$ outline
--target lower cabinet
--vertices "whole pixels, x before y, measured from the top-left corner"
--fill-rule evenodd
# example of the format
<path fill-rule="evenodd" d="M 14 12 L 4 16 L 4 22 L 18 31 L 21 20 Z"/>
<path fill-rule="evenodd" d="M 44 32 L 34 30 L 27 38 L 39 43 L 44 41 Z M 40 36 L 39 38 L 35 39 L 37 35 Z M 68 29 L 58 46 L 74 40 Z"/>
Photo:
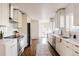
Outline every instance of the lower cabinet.
<path fill-rule="evenodd" d="M 17 56 L 18 55 L 17 50 L 17 39 L 12 39 L 14 40 L 10 39 L 11 40 L 6 39 L 5 41 L 3 40 L 0 41 L 0 56 Z"/>
<path fill-rule="evenodd" d="M 6 47 L 6 51 L 5 49 L 6 54 L 4 55 L 9 56 L 17 56 L 18 55 L 17 48 L 17 42 L 13 42 L 15 43 L 10 44 L 7 46 Z"/>
<path fill-rule="evenodd" d="M 61 56 L 79 56 L 79 45 L 76 45 L 71 43 L 66 40 L 68 39 L 64 40 L 66 39 L 61 39 L 57 37 L 56 40 L 56 50 L 59 54 Z"/>
<path fill-rule="evenodd" d="M 62 37 L 57 36 L 56 39 L 56 46 L 55 47 L 57 48 L 55 48 L 59 55 L 62 56 L 79 56 L 79 44 L 74 43 L 76 44 L 72 43 L 75 41 L 72 40 L 71 42 L 70 39 L 60 38 Z M 52 45 L 52 39 L 50 39 L 48 40 L 51 45 Z"/>
<path fill-rule="evenodd" d="M 61 46 L 63 47 L 62 52 L 62 54 L 60 55 L 65 56 L 72 56 L 72 54 L 73 50 L 68 46 L 66 45 Z"/>
<path fill-rule="evenodd" d="M 75 56 L 79 56 L 79 52 L 74 50 L 72 53 L 74 54 L 71 55 Z"/>
<path fill-rule="evenodd" d="M 19 39 L 21 40 L 19 40 L 20 46 L 20 52 L 19 50 L 18 55 L 21 55 L 23 53 L 25 46 L 26 48 L 28 44 L 27 41 L 27 37 L 25 36 Z"/>
<path fill-rule="evenodd" d="M 73 43 L 73 56 L 79 56 L 79 45 L 74 45 Z"/>
<path fill-rule="evenodd" d="M 52 42 L 53 40 L 51 35 L 48 35 L 48 41 L 52 46 Z"/>
<path fill-rule="evenodd" d="M 60 55 L 60 38 L 58 37 L 56 37 L 56 50 Z"/>

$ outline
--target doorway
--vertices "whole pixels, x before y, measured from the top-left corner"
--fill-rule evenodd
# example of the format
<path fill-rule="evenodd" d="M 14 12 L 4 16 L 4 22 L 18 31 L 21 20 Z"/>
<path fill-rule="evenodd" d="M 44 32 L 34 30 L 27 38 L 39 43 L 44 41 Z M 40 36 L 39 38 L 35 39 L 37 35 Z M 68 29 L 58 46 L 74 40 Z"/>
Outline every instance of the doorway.
<path fill-rule="evenodd" d="M 28 46 L 29 48 L 30 44 L 30 23 L 27 23 L 27 37 L 28 41 L 27 39 Z"/>

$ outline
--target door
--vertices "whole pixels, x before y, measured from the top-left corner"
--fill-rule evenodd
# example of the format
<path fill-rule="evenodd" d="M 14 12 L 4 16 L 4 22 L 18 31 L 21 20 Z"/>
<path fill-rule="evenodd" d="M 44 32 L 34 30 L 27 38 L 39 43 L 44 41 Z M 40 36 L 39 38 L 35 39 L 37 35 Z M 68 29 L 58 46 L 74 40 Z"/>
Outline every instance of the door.
<path fill-rule="evenodd" d="M 27 41 L 29 47 L 30 45 L 30 23 L 27 23 L 27 38 L 28 40 Z"/>

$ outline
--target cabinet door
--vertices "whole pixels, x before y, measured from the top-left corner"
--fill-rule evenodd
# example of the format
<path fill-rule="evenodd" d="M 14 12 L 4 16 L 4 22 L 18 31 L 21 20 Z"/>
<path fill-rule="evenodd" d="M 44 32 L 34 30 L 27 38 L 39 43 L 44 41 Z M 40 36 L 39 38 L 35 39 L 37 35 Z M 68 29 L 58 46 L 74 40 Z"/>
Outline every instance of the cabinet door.
<path fill-rule="evenodd" d="M 0 6 L 0 25 L 10 26 L 9 25 L 9 4 L 5 3 L 1 3 Z"/>
<path fill-rule="evenodd" d="M 2 4 L 0 2 L 0 25 L 2 25 Z"/>
<path fill-rule="evenodd" d="M 18 15 L 18 27 L 21 28 L 22 26 L 22 14 L 19 10 Z"/>
<path fill-rule="evenodd" d="M 72 44 L 64 40 L 63 41 L 63 51 L 62 49 L 63 53 L 63 56 L 72 56 L 72 52 L 73 52 L 72 48 Z"/>
<path fill-rule="evenodd" d="M 79 26 L 79 4 L 74 4 L 74 25 Z"/>
<path fill-rule="evenodd" d="M 17 56 L 18 52 L 17 54 L 17 40 L 15 40 L 12 42 L 7 44 L 6 47 L 6 51 L 5 49 L 6 56 Z"/>
<path fill-rule="evenodd" d="M 25 40 L 26 39 L 22 38 L 20 40 L 20 45 L 23 50 L 25 46 Z"/>
<path fill-rule="evenodd" d="M 0 56 L 5 56 L 5 45 L 4 44 L 0 44 Z"/>
<path fill-rule="evenodd" d="M 79 56 L 79 52 L 74 50 L 72 53 L 73 56 Z"/>
<path fill-rule="evenodd" d="M 68 46 L 65 45 L 65 49 L 64 53 L 65 51 L 64 56 L 72 56 L 72 54 L 73 50 Z"/>
<path fill-rule="evenodd" d="M 18 22 L 18 10 L 14 9 L 13 10 L 13 20 L 17 22 Z"/>
<path fill-rule="evenodd" d="M 56 50 L 60 55 L 60 38 L 56 37 Z"/>
<path fill-rule="evenodd" d="M 79 45 L 77 45 L 73 44 L 73 56 L 79 56 Z"/>
<path fill-rule="evenodd" d="M 17 56 L 18 52 L 17 51 L 17 41 L 15 40 L 11 46 L 10 49 L 11 47 L 12 52 L 12 56 Z"/>

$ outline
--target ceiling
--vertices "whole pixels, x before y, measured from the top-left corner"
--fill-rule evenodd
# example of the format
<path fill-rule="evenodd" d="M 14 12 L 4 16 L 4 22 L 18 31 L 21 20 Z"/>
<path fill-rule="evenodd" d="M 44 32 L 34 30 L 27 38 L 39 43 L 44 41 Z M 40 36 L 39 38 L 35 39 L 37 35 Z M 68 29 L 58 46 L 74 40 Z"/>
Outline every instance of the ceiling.
<path fill-rule="evenodd" d="M 16 5 L 14 6 L 20 9 L 24 12 L 28 14 L 26 15 L 30 15 L 28 16 L 35 20 L 47 20 L 55 16 L 55 13 L 57 9 L 65 7 L 69 4 L 66 3 L 17 3 L 13 5 Z"/>

